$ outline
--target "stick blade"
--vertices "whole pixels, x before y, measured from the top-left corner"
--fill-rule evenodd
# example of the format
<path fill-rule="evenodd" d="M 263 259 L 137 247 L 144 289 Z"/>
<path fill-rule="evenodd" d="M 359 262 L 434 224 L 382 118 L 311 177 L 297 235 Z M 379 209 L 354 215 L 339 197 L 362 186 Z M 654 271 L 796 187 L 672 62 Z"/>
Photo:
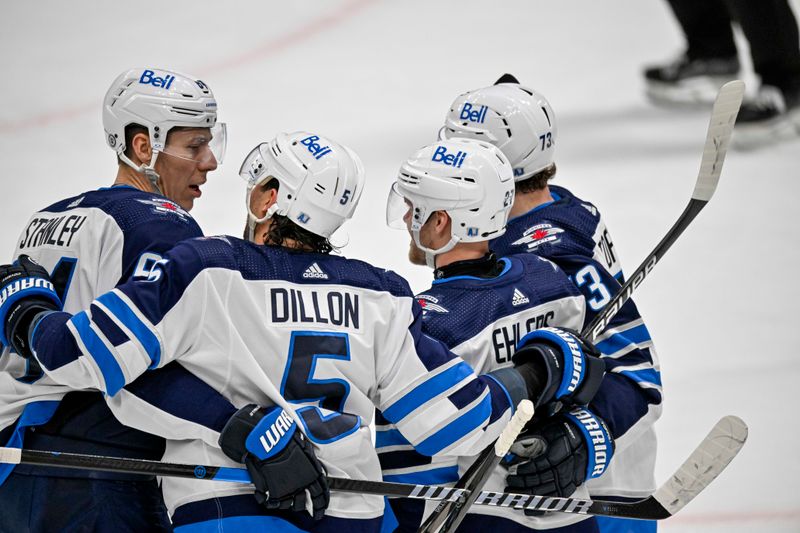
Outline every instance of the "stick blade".
<path fill-rule="evenodd" d="M 691 501 L 722 472 L 739 452 L 747 439 L 748 429 L 745 423 L 739 417 L 728 415 L 719 420 L 706 437 L 683 464 L 664 485 L 659 488 L 653 496 L 672 516 Z"/>
<path fill-rule="evenodd" d="M 713 107 L 699 173 L 694 192 L 691 198 L 708 202 L 713 195 L 717 187 L 725 157 L 745 90 L 745 83 L 740 80 L 734 80 L 723 85 L 718 94 Z"/>

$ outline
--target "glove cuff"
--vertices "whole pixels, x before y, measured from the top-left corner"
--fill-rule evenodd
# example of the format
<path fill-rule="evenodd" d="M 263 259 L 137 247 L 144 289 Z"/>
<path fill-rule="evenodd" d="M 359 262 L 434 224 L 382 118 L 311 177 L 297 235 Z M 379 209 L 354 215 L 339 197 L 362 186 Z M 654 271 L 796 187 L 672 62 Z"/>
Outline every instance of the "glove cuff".
<path fill-rule="evenodd" d="M 585 408 L 574 408 L 563 416 L 579 428 L 587 445 L 587 461 L 586 480 L 592 479 L 601 476 L 606 470 L 613 456 L 614 450 L 613 438 L 605 423 L 601 418 Z"/>

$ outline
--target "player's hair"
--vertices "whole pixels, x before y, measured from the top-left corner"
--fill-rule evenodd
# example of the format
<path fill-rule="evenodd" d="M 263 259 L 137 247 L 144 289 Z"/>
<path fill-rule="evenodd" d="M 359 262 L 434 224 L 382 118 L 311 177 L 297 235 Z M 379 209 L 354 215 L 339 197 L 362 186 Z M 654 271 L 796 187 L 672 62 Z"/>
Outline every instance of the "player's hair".
<path fill-rule="evenodd" d="M 295 242 L 290 248 L 301 250 L 309 250 L 316 253 L 327 254 L 339 249 L 332 245 L 328 238 L 315 234 L 296 224 L 286 216 L 275 214 L 270 219 L 272 222 L 267 232 L 266 243 L 270 245 L 281 246 L 287 246 L 286 241 L 289 240 Z M 266 190 L 273 189 L 278 190 L 281 186 L 277 179 L 273 178 L 261 186 Z"/>
<path fill-rule="evenodd" d="M 524 180 L 515 183 L 515 190 L 517 194 L 521 194 L 538 191 L 544 189 L 548 183 L 556 175 L 556 164 L 552 162 L 552 164 L 528 178 Z"/>

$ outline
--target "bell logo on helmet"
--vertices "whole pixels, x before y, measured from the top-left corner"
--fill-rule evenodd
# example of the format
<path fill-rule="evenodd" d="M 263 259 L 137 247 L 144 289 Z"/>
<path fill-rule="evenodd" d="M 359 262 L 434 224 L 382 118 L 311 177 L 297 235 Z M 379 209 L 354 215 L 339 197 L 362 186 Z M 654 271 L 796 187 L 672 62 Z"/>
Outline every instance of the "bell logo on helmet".
<path fill-rule="evenodd" d="M 467 228 L 467 235 L 471 237 L 479 236 L 478 235 L 479 231 L 477 227 L 471 227 Z"/>
<path fill-rule="evenodd" d="M 307 224 L 310 219 L 310 216 L 305 213 L 300 213 L 297 217 L 298 221 L 303 224 Z"/>
<path fill-rule="evenodd" d="M 324 156 L 332 151 L 330 147 L 326 146 L 321 146 L 316 142 L 319 140 L 319 136 L 315 135 L 313 135 L 301 140 L 302 144 L 307 147 L 308 150 L 317 160 Z"/>
<path fill-rule="evenodd" d="M 440 162 L 446 165 L 457 168 L 461 167 L 467 155 L 467 152 L 459 151 L 455 154 L 448 154 L 446 146 L 438 146 L 434 152 L 432 159 L 433 162 Z"/>
<path fill-rule="evenodd" d="M 524 169 L 522 168 L 514 168 L 513 170 L 515 178 L 523 175 L 524 173 Z"/>
<path fill-rule="evenodd" d="M 175 78 L 175 75 L 168 75 L 164 77 L 158 77 L 154 76 L 154 71 L 145 69 L 139 79 L 139 84 L 149 84 L 155 87 L 159 87 L 169 89 L 171 85 Z"/>
<path fill-rule="evenodd" d="M 474 110 L 473 105 L 469 103 L 464 103 L 463 107 L 459 116 L 459 118 L 463 120 L 467 120 L 471 122 L 479 123 L 483 123 L 485 119 L 487 110 L 487 106 L 483 105 Z"/>

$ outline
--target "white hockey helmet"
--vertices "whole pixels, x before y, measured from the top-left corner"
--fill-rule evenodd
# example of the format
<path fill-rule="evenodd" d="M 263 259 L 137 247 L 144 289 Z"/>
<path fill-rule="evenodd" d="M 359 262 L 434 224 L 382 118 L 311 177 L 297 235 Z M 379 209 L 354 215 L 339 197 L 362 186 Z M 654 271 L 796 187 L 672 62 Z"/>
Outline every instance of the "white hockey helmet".
<path fill-rule="evenodd" d="M 391 189 L 387 203 L 387 223 L 390 227 L 407 229 L 404 217 L 410 208 L 410 229 L 416 246 L 425 253 L 427 264 L 433 268 L 435 256 L 448 251 L 460 242 L 468 243 L 486 241 L 502 235 L 514 200 L 514 184 L 512 168 L 506 156 L 494 146 L 486 142 L 469 139 L 453 138 L 423 147 L 411 156 L 401 167 L 397 178 Z M 446 211 L 451 219 L 451 239 L 446 245 L 438 249 L 430 249 L 421 244 L 419 236 L 421 228 L 435 211 Z"/>
<path fill-rule="evenodd" d="M 120 74 L 106 93 L 103 106 L 103 123 L 107 143 L 122 161 L 138 171 L 146 174 L 154 184 L 158 177 L 154 166 L 159 153 L 164 152 L 168 133 L 173 127 L 210 128 L 213 138 L 208 145 L 218 164 L 223 161 L 226 143 L 226 124 L 217 122 L 217 103 L 210 89 L 204 82 L 176 72 L 151 68 L 134 68 Z M 148 129 L 153 155 L 149 164 L 135 165 L 124 153 L 126 149 L 125 128 L 133 123 Z M 167 153 L 186 159 L 192 159 L 183 155 Z"/>
<path fill-rule="evenodd" d="M 500 83 L 495 85 L 467 92 L 457 97 L 451 106 L 445 120 L 445 125 L 440 131 L 440 140 L 456 137 L 472 138 L 489 142 L 498 147 L 508 158 L 513 168 L 515 181 L 522 181 L 553 164 L 557 128 L 554 113 L 548 101 L 540 94 L 517 83 Z"/>
<path fill-rule="evenodd" d="M 350 149 L 331 140 L 315 134 L 300 131 L 287 134 L 281 133 L 269 142 L 259 144 L 246 157 L 239 171 L 240 176 L 248 182 L 247 202 L 249 234 L 251 238 L 256 223 L 263 222 L 275 214 L 285 216 L 301 227 L 317 235 L 328 238 L 348 219 L 352 217 L 363 190 L 365 175 L 363 164 L 357 154 Z M 276 203 L 271 206 L 263 218 L 253 213 L 250 204 L 250 197 L 254 188 L 270 178 L 276 178 L 280 184 Z"/>

